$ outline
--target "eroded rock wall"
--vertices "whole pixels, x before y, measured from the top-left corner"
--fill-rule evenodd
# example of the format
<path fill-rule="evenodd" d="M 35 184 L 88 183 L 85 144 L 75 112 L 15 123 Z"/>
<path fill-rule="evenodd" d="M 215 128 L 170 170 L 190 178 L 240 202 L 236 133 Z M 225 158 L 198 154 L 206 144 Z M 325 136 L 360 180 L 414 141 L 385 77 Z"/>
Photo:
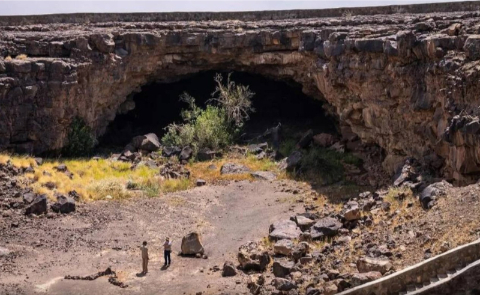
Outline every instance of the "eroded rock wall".
<path fill-rule="evenodd" d="M 99 137 L 118 113 L 128 107 L 129 97 L 143 85 L 157 80 L 171 81 L 202 70 L 236 70 L 257 73 L 281 80 L 294 80 L 302 84 L 305 93 L 328 102 L 328 110 L 338 117 L 344 131 L 352 131 L 364 141 L 378 143 L 386 152 L 384 167 L 391 174 L 406 157 L 414 157 L 442 172 L 446 176 L 465 182 L 475 180 L 480 170 L 479 125 L 477 116 L 480 60 L 480 12 L 444 12 L 427 14 L 349 15 L 342 17 L 247 21 L 234 20 L 206 21 L 63 23 L 0 26 L 0 148 L 35 153 L 58 149 L 65 145 L 68 126 L 75 116 L 83 117 Z M 18 58 L 19 54 L 26 54 L 27 58 Z"/>

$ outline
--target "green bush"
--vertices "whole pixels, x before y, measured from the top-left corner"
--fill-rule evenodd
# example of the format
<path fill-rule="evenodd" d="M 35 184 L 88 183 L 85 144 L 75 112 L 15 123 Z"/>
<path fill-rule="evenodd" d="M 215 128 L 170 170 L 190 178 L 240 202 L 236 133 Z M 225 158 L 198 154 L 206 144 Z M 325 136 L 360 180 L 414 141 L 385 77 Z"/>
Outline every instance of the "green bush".
<path fill-rule="evenodd" d="M 251 100 L 254 95 L 250 90 L 248 86 L 238 85 L 230 79 L 231 74 L 228 75 L 226 83 L 223 83 L 223 77 L 221 74 L 217 74 L 214 79 L 217 85 L 215 90 L 212 94 L 213 98 L 209 101 L 215 101 L 225 112 L 228 121 L 232 123 L 237 127 L 242 127 L 244 122 L 249 119 L 249 113 L 254 111 Z"/>
<path fill-rule="evenodd" d="M 293 139 L 287 139 L 283 141 L 282 141 L 279 147 L 279 151 L 283 156 L 287 157 L 295 150 L 297 141 Z"/>
<path fill-rule="evenodd" d="M 217 149 L 222 148 L 232 143 L 232 142 L 242 127 L 245 120 L 248 120 L 248 114 L 253 111 L 250 100 L 253 95 L 247 86 L 237 85 L 231 80 L 229 74 L 226 84 L 223 84 L 221 75 L 217 75 L 215 78 L 217 85 L 215 92 L 211 95 L 218 96 L 209 100 L 206 108 L 202 109 L 197 106 L 193 97 L 185 93 L 180 96 L 180 100 L 188 104 L 188 108 L 181 111 L 181 116 L 184 122 L 183 124 L 178 124 L 172 123 L 166 127 L 166 133 L 162 138 L 162 144 L 169 146 L 191 146 L 195 154 L 200 149 L 204 148 Z"/>
<path fill-rule="evenodd" d="M 222 109 L 214 106 L 208 106 L 205 110 L 201 111 L 196 119 L 190 121 L 190 123 L 186 123 L 181 125 L 171 124 L 166 128 L 167 132 L 162 139 L 162 144 L 169 146 L 179 146 L 181 147 L 189 145 L 196 152 L 202 148 L 218 149 L 226 146 L 232 142 L 233 134 L 229 129 L 229 125 Z"/>
<path fill-rule="evenodd" d="M 220 108 L 212 106 L 207 106 L 206 110 L 202 112 L 196 120 L 194 125 L 196 142 L 199 148 L 206 147 L 213 149 L 221 148 L 231 143 L 235 132 L 231 130 L 224 111 Z"/>
<path fill-rule="evenodd" d="M 94 147 L 95 143 L 95 138 L 93 137 L 91 128 L 85 124 L 85 122 L 80 118 L 75 118 L 71 123 L 67 138 L 68 142 L 67 145 L 63 149 L 63 155 L 68 157 L 72 157 L 87 156 L 91 153 Z"/>

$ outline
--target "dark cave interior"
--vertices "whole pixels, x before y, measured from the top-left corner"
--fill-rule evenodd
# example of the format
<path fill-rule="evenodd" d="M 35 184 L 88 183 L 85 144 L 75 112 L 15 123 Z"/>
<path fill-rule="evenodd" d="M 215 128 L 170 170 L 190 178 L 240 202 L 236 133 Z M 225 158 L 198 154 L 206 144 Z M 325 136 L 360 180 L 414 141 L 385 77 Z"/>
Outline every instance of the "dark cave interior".
<path fill-rule="evenodd" d="M 197 73 L 171 83 L 153 83 L 143 86 L 140 92 L 133 95 L 134 109 L 123 114 L 118 114 L 114 121 L 110 124 L 104 136 L 99 141 L 104 146 L 122 146 L 128 143 L 134 136 L 152 132 L 157 134 L 160 138 L 165 132 L 164 128 L 172 122 L 181 123 L 180 111 L 187 107 L 186 103 L 179 100 L 179 96 L 185 91 L 195 98 L 198 105 L 203 107 L 215 89 L 214 76 L 218 73 L 222 73 L 226 82 L 227 72 L 207 71 Z M 231 79 L 237 84 L 248 85 L 255 94 L 251 100 L 255 111 L 245 125 L 245 133 L 248 137 L 263 133 L 268 128 L 275 126 L 281 121 L 282 126 L 288 126 L 290 130 L 306 130 L 311 129 L 315 132 L 323 132 L 336 133 L 336 120 L 327 115 L 322 107 L 323 102 L 308 96 L 302 92 L 301 85 L 292 81 L 279 81 L 268 78 L 261 75 L 244 72 L 231 72 Z"/>

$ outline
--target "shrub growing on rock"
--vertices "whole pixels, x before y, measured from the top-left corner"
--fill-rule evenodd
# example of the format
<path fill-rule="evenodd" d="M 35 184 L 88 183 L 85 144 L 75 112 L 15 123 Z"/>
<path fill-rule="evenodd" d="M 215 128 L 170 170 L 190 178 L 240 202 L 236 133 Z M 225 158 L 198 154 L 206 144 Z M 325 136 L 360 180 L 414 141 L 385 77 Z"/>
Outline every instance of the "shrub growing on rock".
<path fill-rule="evenodd" d="M 86 156 L 90 154 L 95 144 L 95 138 L 93 137 L 91 128 L 85 124 L 85 122 L 80 118 L 75 118 L 70 125 L 70 127 L 67 139 L 68 141 L 67 145 L 63 148 L 63 155 L 66 156 L 71 157 Z"/>

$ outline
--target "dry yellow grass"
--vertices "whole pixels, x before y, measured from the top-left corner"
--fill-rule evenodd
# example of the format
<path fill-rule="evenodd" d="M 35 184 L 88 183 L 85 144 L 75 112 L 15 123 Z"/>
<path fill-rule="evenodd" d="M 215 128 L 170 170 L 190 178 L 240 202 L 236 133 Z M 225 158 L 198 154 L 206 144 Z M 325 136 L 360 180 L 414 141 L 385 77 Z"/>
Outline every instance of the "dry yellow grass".
<path fill-rule="evenodd" d="M 23 60 L 27 59 L 27 55 L 25 54 L 22 54 L 18 55 L 14 58 L 19 60 Z"/>
<path fill-rule="evenodd" d="M 4 60 L 8 61 L 12 60 L 12 57 L 10 56 L 8 56 L 4 58 L 6 59 Z"/>
<path fill-rule="evenodd" d="M 192 179 L 201 178 L 205 180 L 209 183 L 213 183 L 222 180 L 255 180 L 249 173 L 226 175 L 221 175 L 220 170 L 222 165 L 228 162 L 244 165 L 253 171 L 271 171 L 277 174 L 279 178 L 285 177 L 285 173 L 279 172 L 274 161 L 267 159 L 263 159 L 259 160 L 254 157 L 256 156 L 249 156 L 245 157 L 233 158 L 228 157 L 205 162 L 196 162 L 188 164 L 188 169 L 191 171 Z M 209 168 L 214 165 L 214 169 Z"/>
<path fill-rule="evenodd" d="M 221 159 L 208 162 L 193 162 L 186 166 L 191 172 L 191 179 L 162 179 L 158 174 L 158 169 L 153 169 L 146 166 L 140 166 L 132 170 L 130 163 L 101 159 L 97 160 L 89 159 L 66 159 L 62 161 L 55 159 L 45 159 L 43 164 L 37 168 L 33 157 L 4 154 L 0 154 L 0 163 L 11 161 L 14 166 L 25 167 L 31 166 L 35 168 L 35 174 L 25 174 L 26 179 L 34 180 L 31 186 L 35 192 L 44 194 L 53 199 L 56 193 L 66 194 L 73 190 L 80 194 L 85 202 L 100 199 L 124 199 L 142 193 L 151 197 L 159 196 L 163 193 L 167 193 L 189 189 L 195 186 L 196 179 L 200 178 L 205 180 L 209 183 L 214 183 L 221 180 L 254 180 L 250 174 L 220 175 L 220 167 L 227 162 L 232 162 L 244 165 L 254 171 L 275 169 L 275 163 L 269 160 L 258 160 L 252 156 L 235 159 Z M 55 167 L 61 164 L 65 164 L 73 175 L 72 179 L 62 172 L 57 171 Z M 49 182 L 55 183 L 55 189 L 51 190 L 44 185 Z M 211 164 L 216 166 L 215 170 L 209 168 Z"/>

